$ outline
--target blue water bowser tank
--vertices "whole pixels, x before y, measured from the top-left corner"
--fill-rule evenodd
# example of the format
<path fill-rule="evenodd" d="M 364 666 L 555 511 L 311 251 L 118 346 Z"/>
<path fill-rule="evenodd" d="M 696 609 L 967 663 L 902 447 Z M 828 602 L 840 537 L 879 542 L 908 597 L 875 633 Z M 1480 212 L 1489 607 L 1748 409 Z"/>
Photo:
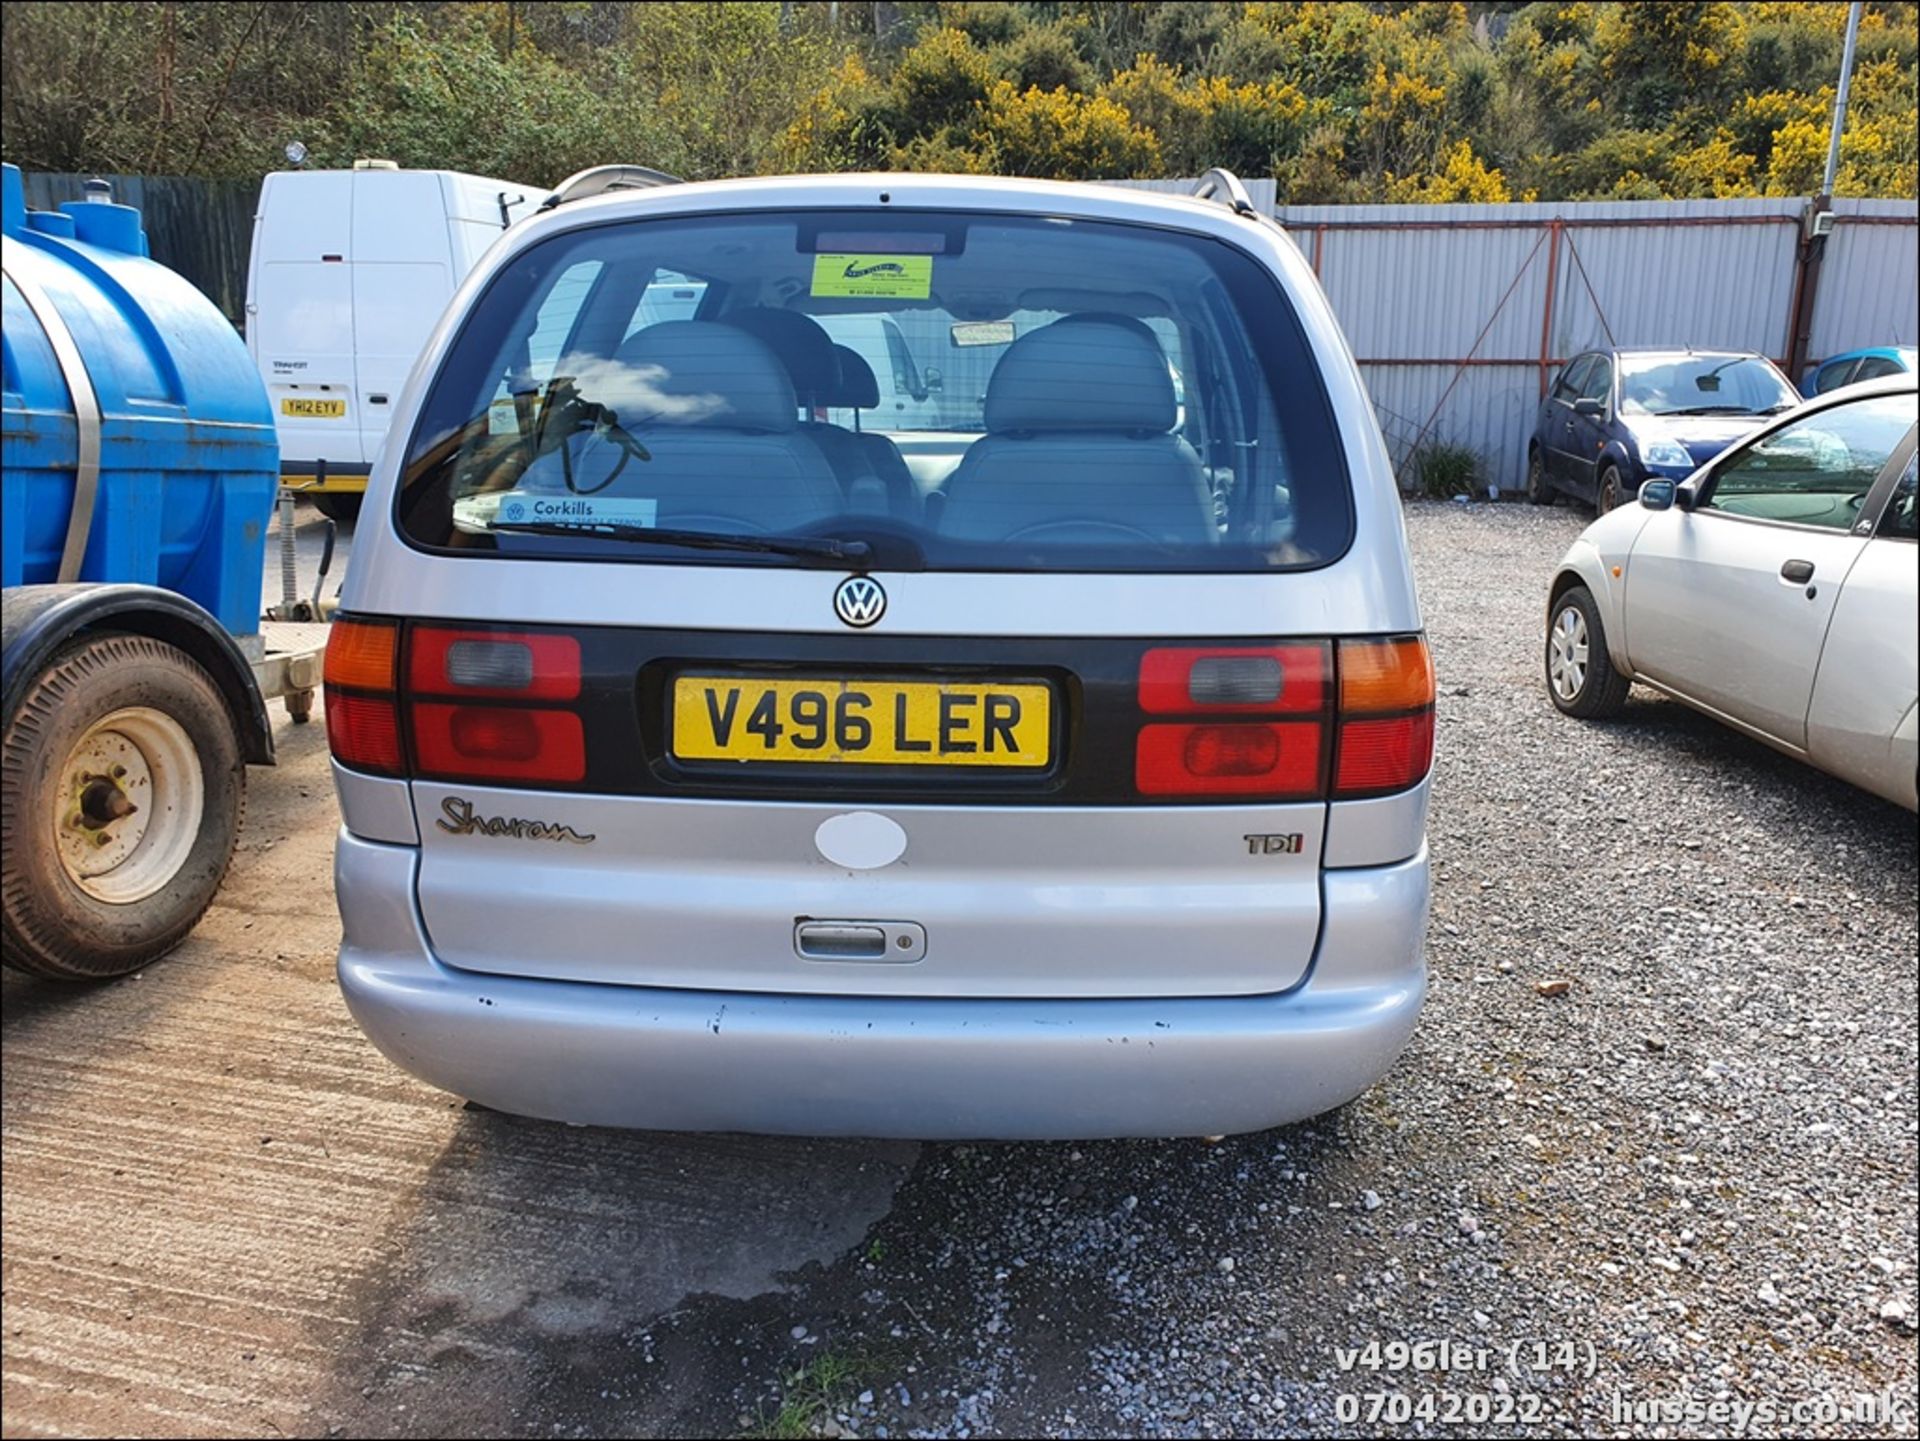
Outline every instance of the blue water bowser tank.
<path fill-rule="evenodd" d="M 268 397 L 240 335 L 210 300 L 183 277 L 149 259 L 139 211 L 107 200 L 103 187 L 55 212 L 28 212 L 20 170 L 9 164 L 0 173 L 0 257 L 4 258 L 3 429 L 0 433 L 0 581 L 9 586 L 71 580 L 152 583 L 186 594 L 237 635 L 258 631 L 266 529 L 278 484 L 278 444 Z"/>

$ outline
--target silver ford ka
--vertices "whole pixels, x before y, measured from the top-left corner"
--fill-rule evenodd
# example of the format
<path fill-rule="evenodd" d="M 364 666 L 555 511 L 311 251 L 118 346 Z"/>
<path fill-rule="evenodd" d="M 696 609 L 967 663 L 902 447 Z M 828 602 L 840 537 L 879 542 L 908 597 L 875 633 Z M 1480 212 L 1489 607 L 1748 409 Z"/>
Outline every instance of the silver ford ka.
<path fill-rule="evenodd" d="M 327 664 L 327 721 L 344 824 L 337 851 L 341 988 L 358 1023 L 397 1065 L 494 1109 L 573 1122 L 674 1129 L 944 1137 L 1171 1136 L 1251 1131 L 1334 1108 L 1375 1082 L 1405 1044 L 1423 1000 L 1434 684 L 1389 462 L 1359 375 L 1318 286 L 1290 240 L 1217 172 L 1208 199 L 974 177 L 836 176 L 679 185 L 630 169 L 580 176 L 502 238 L 457 295 L 399 399 L 385 460 L 374 472 Z"/>
<path fill-rule="evenodd" d="M 1916 383 L 1907 375 L 1835 390 L 1794 410 L 1680 482 L 1654 479 L 1642 487 L 1640 501 L 1602 517 L 1570 548 L 1551 587 L 1545 657 L 1548 692 L 1561 711 L 1584 719 L 1618 713 L 1633 682 L 1649 685 L 1775 747 L 1913 811 L 1920 735 L 1920 553 L 1916 540 Z"/>

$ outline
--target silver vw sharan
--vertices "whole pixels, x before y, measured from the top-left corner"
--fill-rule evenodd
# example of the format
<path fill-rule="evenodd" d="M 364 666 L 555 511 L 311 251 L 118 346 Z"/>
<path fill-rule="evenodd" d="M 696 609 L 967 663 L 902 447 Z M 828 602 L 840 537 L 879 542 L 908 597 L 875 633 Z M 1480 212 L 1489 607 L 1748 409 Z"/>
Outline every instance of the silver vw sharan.
<path fill-rule="evenodd" d="M 461 289 L 398 400 L 386 458 L 373 477 L 327 665 L 327 719 L 344 824 L 337 851 L 341 986 L 355 1019 L 397 1065 L 490 1108 L 573 1122 L 656 1128 L 933 1137 L 1173 1136 L 1248 1131 L 1309 1116 L 1352 1099 L 1392 1065 L 1421 1009 L 1434 687 L 1395 489 L 1372 408 L 1325 298 L 1290 240 L 1216 173 L 1209 199 L 984 178 L 836 176 L 636 187 L 641 171 L 579 176 L 504 236 Z"/>

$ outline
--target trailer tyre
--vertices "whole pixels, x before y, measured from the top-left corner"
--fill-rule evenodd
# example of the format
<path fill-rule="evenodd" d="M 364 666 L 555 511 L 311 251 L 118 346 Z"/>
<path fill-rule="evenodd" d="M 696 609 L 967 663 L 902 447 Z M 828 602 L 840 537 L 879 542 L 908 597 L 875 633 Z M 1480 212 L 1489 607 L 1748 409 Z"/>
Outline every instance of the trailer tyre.
<path fill-rule="evenodd" d="M 178 946 L 206 911 L 228 870 L 244 811 L 244 765 L 231 713 L 214 681 L 192 658 L 171 645 L 137 635 L 86 636 L 58 654 L 26 690 L 0 741 L 0 840 L 8 860 L 0 887 L 0 958 L 17 970 L 68 981 L 106 979 L 136 971 Z"/>

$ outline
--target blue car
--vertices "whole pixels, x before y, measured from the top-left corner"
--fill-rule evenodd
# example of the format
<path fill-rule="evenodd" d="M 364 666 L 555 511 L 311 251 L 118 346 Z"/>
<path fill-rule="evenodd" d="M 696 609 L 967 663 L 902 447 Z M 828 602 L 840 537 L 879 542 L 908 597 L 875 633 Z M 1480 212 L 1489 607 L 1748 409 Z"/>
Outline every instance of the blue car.
<path fill-rule="evenodd" d="M 1802 382 L 1802 394 L 1808 398 L 1851 384 L 1892 375 L 1913 374 L 1920 370 L 1919 352 L 1912 346 L 1886 346 L 1855 349 L 1829 358 L 1808 371 Z"/>
<path fill-rule="evenodd" d="M 1527 497 L 1535 504 L 1552 504 L 1561 492 L 1592 503 L 1602 514 L 1635 497 L 1647 478 L 1682 478 L 1801 399 L 1785 376 L 1769 359 L 1755 353 L 1660 349 L 1602 349 L 1581 353 L 1562 367 L 1541 403 L 1528 451 Z"/>

